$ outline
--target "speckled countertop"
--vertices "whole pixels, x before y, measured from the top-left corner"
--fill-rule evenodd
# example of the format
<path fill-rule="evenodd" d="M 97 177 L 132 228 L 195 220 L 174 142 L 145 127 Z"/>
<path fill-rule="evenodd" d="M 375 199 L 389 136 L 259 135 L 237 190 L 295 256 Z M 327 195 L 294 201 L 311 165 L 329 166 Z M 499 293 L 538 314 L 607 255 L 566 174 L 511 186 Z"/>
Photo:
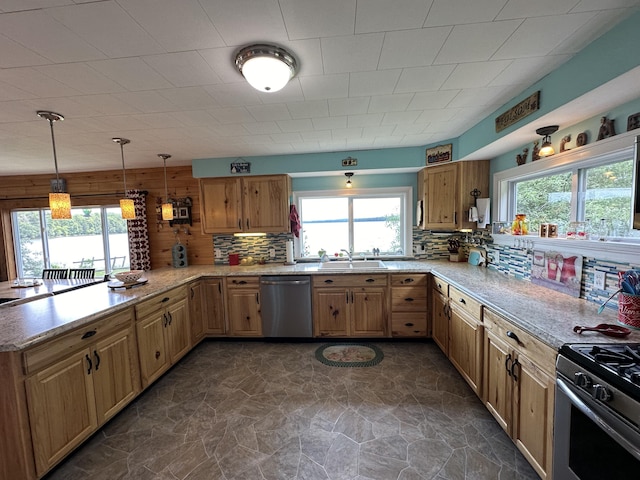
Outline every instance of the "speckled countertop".
<path fill-rule="evenodd" d="M 582 343 L 640 342 L 640 330 L 634 330 L 630 336 L 623 339 L 607 337 L 595 332 L 586 332 L 581 335 L 572 332 L 575 325 L 594 326 L 600 323 L 617 323 L 617 311 L 607 308 L 601 315 L 597 315 L 598 304 L 578 299 L 481 267 L 472 266 L 466 263 L 452 263 L 444 261 L 414 261 L 386 262 L 388 270 L 348 270 L 341 273 L 370 273 L 433 272 L 472 296 L 554 348 L 558 348 L 565 343 Z M 166 268 L 145 272 L 148 283 L 126 290 L 122 289 L 112 290 L 104 283 L 10 307 L 0 309 L 0 351 L 20 350 L 109 314 L 131 307 L 142 300 L 204 276 L 336 274 L 335 270 L 319 270 L 318 264 L 301 263 L 290 266 L 273 264 L 249 266 L 193 266 L 182 269 Z"/>

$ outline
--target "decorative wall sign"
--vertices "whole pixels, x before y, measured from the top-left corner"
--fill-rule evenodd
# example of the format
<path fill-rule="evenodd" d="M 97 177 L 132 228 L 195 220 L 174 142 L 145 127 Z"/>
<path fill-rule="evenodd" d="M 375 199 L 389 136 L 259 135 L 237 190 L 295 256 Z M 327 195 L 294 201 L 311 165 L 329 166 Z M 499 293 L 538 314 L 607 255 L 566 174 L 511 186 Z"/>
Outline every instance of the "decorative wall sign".
<path fill-rule="evenodd" d="M 250 169 L 251 163 L 249 162 L 234 162 L 230 164 L 230 173 L 234 174 L 245 173 L 250 173 Z"/>
<path fill-rule="evenodd" d="M 437 163 L 448 162 L 452 160 L 452 144 L 444 144 L 446 145 L 441 145 L 431 148 L 426 149 L 426 164 L 429 165 Z"/>
<path fill-rule="evenodd" d="M 640 112 L 637 113 L 632 115 L 631 114 L 628 118 L 627 125 L 627 131 L 630 131 L 635 129 L 640 128 Z"/>
<path fill-rule="evenodd" d="M 580 290 L 582 273 L 583 259 L 582 255 L 574 255 L 568 256 L 556 251 L 548 251 L 546 252 L 534 250 L 532 256 L 531 282 L 551 289 L 560 292 L 576 297 L 580 297 Z"/>
<path fill-rule="evenodd" d="M 495 131 L 497 133 L 503 130 L 536 111 L 540 108 L 540 91 L 538 91 L 500 115 L 495 120 Z"/>

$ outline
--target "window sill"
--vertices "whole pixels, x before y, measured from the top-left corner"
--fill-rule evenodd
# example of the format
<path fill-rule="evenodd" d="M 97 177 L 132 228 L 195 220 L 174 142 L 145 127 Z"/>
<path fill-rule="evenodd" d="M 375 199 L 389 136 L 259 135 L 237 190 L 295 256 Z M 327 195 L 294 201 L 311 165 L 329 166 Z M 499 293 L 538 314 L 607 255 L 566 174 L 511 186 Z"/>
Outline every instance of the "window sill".
<path fill-rule="evenodd" d="M 615 241 L 605 241 L 577 240 L 562 238 L 541 238 L 533 235 L 519 236 L 504 234 L 493 234 L 492 236 L 494 245 L 502 245 L 515 248 L 520 248 L 515 243 L 524 241 L 525 245 L 519 246 L 522 248 L 526 247 L 545 251 L 550 250 L 559 250 L 563 252 L 574 254 L 578 254 L 602 260 L 630 263 L 637 263 L 638 255 L 640 248 L 640 243 L 626 243 Z"/>

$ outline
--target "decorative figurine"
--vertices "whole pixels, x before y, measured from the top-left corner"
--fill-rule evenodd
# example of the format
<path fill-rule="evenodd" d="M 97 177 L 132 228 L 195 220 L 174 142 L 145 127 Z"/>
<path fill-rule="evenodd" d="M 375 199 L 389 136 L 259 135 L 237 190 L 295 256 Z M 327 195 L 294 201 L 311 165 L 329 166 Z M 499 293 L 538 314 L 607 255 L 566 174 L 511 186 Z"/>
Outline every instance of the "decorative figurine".
<path fill-rule="evenodd" d="M 586 132 L 579 133 L 576 139 L 576 146 L 579 147 L 586 145 L 588 141 Z"/>
<path fill-rule="evenodd" d="M 535 161 L 540 159 L 539 152 L 539 142 L 540 141 L 536 140 L 533 142 L 532 161 Z"/>
<path fill-rule="evenodd" d="M 601 117 L 601 124 L 598 135 L 597 140 L 608 138 L 616 135 L 615 130 L 614 124 L 614 120 L 610 120 L 606 117 Z"/>
<path fill-rule="evenodd" d="M 630 131 L 635 129 L 640 128 L 640 112 L 629 116 L 627 122 L 627 131 Z"/>
<path fill-rule="evenodd" d="M 526 163 L 527 158 L 529 149 L 528 148 L 524 148 L 522 154 L 517 154 L 516 158 L 517 164 L 518 165 L 522 165 Z"/>
<path fill-rule="evenodd" d="M 567 144 L 570 140 L 571 142 L 571 136 L 570 134 L 565 136 L 561 139 L 560 146 L 560 152 L 563 152 L 568 150 L 570 149 L 566 148 L 566 142 Z"/>

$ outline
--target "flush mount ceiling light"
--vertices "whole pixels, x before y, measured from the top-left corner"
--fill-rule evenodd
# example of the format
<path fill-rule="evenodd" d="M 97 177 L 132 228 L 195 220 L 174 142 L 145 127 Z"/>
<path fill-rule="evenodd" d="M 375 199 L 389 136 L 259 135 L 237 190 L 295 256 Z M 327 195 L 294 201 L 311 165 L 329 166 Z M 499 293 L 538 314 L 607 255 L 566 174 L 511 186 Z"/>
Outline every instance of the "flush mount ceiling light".
<path fill-rule="evenodd" d="M 173 220 L 173 204 L 169 201 L 167 185 L 166 160 L 172 156 L 168 154 L 158 154 L 158 157 L 163 158 L 164 170 L 165 196 L 165 200 L 161 207 L 162 220 Z"/>
<path fill-rule="evenodd" d="M 52 219 L 71 219 L 71 210 L 70 195 L 64 191 L 65 182 L 59 178 L 55 140 L 54 134 L 53 123 L 57 121 L 63 121 L 64 117 L 60 114 L 49 111 L 37 111 L 37 115 L 41 118 L 48 120 L 50 127 L 53 150 L 54 163 L 56 176 L 55 182 L 52 179 L 52 191 L 49 195 L 49 204 Z"/>
<path fill-rule="evenodd" d="M 128 220 L 136 218 L 135 213 L 135 208 L 133 199 L 127 198 L 126 172 L 125 167 L 125 162 L 124 157 L 123 146 L 131 142 L 127 139 L 118 137 L 115 137 L 111 140 L 120 145 L 122 163 L 123 179 L 124 186 L 125 198 L 120 200 L 121 214 L 122 218 Z"/>
<path fill-rule="evenodd" d="M 235 63 L 237 69 L 245 78 L 251 86 L 260 91 L 269 93 L 281 90 L 297 72 L 297 62 L 293 55 L 284 49 L 273 45 L 263 44 L 255 44 L 243 48 L 236 54 Z"/>
<path fill-rule="evenodd" d="M 551 143 L 551 139 L 550 135 L 554 133 L 559 129 L 559 125 L 550 126 L 539 128 L 536 131 L 537 134 L 544 137 L 541 147 L 538 153 L 539 157 L 544 157 L 552 155 L 555 153 L 554 149 Z"/>
<path fill-rule="evenodd" d="M 351 181 L 351 177 L 355 174 L 352 172 L 346 172 L 345 175 L 347 177 L 346 186 L 348 188 L 352 188 L 353 185 Z"/>

